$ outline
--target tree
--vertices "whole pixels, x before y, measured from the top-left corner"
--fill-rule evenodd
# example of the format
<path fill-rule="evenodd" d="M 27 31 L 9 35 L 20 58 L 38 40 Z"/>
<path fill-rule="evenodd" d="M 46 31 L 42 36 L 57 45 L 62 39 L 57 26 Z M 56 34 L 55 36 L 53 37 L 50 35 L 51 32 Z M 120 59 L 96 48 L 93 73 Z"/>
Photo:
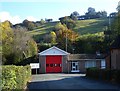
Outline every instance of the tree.
<path fill-rule="evenodd" d="M 96 15 L 96 13 L 95 8 L 89 7 L 88 10 L 88 14 L 91 15 Z"/>
<path fill-rule="evenodd" d="M 44 24 L 45 22 L 42 18 L 40 21 L 40 24 Z"/>
<path fill-rule="evenodd" d="M 119 13 L 120 11 L 120 2 L 119 0 L 118 4 L 117 8 L 116 8 Z"/>
<path fill-rule="evenodd" d="M 51 41 L 51 37 L 49 33 L 47 35 L 46 33 L 43 39 L 43 42 L 48 43 L 52 42 Z"/>
<path fill-rule="evenodd" d="M 115 17 L 113 23 L 112 21 L 112 26 L 111 27 L 112 33 L 111 37 L 114 37 L 114 40 L 119 34 L 120 36 L 120 13 L 119 9 L 120 5 L 120 1 L 119 1 L 117 9 L 118 9 L 118 11 Z"/>
<path fill-rule="evenodd" d="M 52 43 L 52 44 L 56 43 L 56 33 L 53 31 L 51 31 L 51 32 L 45 35 L 44 38 L 44 42 L 48 43 Z"/>
<path fill-rule="evenodd" d="M 2 56 L 3 64 L 17 64 L 26 58 L 30 57 L 37 54 L 37 43 L 36 45 L 35 41 L 32 40 L 31 36 L 30 36 L 26 33 L 27 29 L 26 31 L 21 28 L 15 29 L 16 28 L 12 29 L 10 26 L 10 23 L 5 21 L 6 22 L 1 23 L 0 28 L 2 31 Z"/>
<path fill-rule="evenodd" d="M 14 55 L 15 53 L 14 57 L 15 61 L 14 59 L 15 62 L 14 63 L 16 64 L 29 57 L 31 57 L 37 54 L 37 45 L 35 41 L 31 38 L 32 37 L 25 32 L 28 30 L 16 30 L 16 29 L 12 31 L 14 31 L 14 35 L 13 50 Z"/>
<path fill-rule="evenodd" d="M 66 17 L 60 18 L 60 21 L 61 23 L 66 25 L 68 29 L 72 29 L 76 26 L 76 22 L 69 17 L 67 15 Z"/>
<path fill-rule="evenodd" d="M 80 14 L 76 11 L 75 10 L 72 14 L 71 12 L 70 18 L 73 20 L 77 20 L 77 18 L 79 15 Z"/>
<path fill-rule="evenodd" d="M 96 18 L 96 12 L 94 8 L 90 7 L 88 8 L 88 12 L 86 12 L 86 14 L 84 15 L 86 15 L 88 19 Z"/>
<path fill-rule="evenodd" d="M 7 60 L 6 57 L 11 54 L 12 50 L 13 36 L 13 32 L 10 26 L 11 26 L 10 22 L 8 21 L 6 21 L 0 24 L 0 31 L 2 31 L 2 38 L 1 36 L 2 44 L 2 61 L 4 64 Z"/>
<path fill-rule="evenodd" d="M 56 34 L 53 30 L 51 33 L 50 31 L 51 38 L 51 42 L 52 44 L 56 43 Z"/>
<path fill-rule="evenodd" d="M 56 40 L 57 41 L 59 48 L 60 48 L 65 50 L 66 40 L 67 37 L 68 43 L 69 47 L 68 45 L 69 52 L 72 52 L 72 43 L 78 38 L 78 34 L 71 30 L 66 27 L 66 25 L 62 25 L 61 23 L 58 23 L 55 27 L 56 32 L 55 30 L 56 34 L 56 37 L 57 35 Z"/>
<path fill-rule="evenodd" d="M 107 16 L 107 12 L 105 11 L 100 11 L 96 12 L 96 17 L 99 18 L 106 18 Z"/>
<path fill-rule="evenodd" d="M 34 29 L 35 25 L 34 23 L 25 19 L 23 22 L 23 25 L 29 30 L 30 30 Z"/>
<path fill-rule="evenodd" d="M 65 26 L 61 24 L 63 23 L 60 22 L 56 24 L 55 27 L 55 31 L 64 30 Z"/>
<path fill-rule="evenodd" d="M 104 46 L 104 34 L 102 33 L 98 33 L 94 34 L 86 34 L 79 37 L 80 38 L 76 40 L 74 44 L 75 46 L 75 52 L 78 53 L 94 53 L 99 50 L 101 52 L 105 52 L 106 47 L 105 49 L 106 46 Z"/>
<path fill-rule="evenodd" d="M 101 11 L 102 15 L 102 17 L 107 17 L 107 12 L 105 11 Z"/>

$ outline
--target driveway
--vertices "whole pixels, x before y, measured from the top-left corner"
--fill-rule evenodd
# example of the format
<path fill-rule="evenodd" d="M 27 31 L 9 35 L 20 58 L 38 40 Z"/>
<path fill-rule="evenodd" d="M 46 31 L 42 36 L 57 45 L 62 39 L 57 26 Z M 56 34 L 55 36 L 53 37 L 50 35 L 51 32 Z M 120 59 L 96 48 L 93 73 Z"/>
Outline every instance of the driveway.
<path fill-rule="evenodd" d="M 101 81 L 93 80 L 85 77 L 85 74 L 64 74 L 60 73 L 62 74 L 44 74 L 34 75 L 33 74 L 31 83 L 29 83 L 28 87 L 29 91 L 35 90 L 38 89 L 44 89 L 48 90 L 53 89 L 72 89 L 76 90 L 74 89 L 79 90 L 77 89 L 81 90 L 79 89 L 84 90 L 93 90 L 97 91 L 95 90 L 108 91 L 120 91 L 120 87 L 117 85 Z"/>

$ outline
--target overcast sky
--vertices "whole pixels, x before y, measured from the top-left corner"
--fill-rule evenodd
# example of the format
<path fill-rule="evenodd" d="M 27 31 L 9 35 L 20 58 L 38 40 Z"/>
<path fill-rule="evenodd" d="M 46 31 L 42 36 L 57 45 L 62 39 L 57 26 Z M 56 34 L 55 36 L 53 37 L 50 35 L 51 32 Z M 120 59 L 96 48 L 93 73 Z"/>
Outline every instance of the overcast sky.
<path fill-rule="evenodd" d="M 102 11 L 104 10 L 108 12 L 108 14 L 112 12 L 116 12 L 116 8 L 118 4 L 119 0 L 0 0 L 0 21 L 4 22 L 2 21 L 8 20 L 12 22 L 14 24 L 22 22 L 25 18 L 26 19 L 33 21 L 38 21 L 42 19 L 48 18 L 52 18 L 55 22 L 56 21 L 61 17 L 70 15 L 72 12 L 76 11 L 81 15 L 85 14 L 85 12 L 87 12 L 88 7 L 92 7 L 95 8 L 96 11 Z"/>

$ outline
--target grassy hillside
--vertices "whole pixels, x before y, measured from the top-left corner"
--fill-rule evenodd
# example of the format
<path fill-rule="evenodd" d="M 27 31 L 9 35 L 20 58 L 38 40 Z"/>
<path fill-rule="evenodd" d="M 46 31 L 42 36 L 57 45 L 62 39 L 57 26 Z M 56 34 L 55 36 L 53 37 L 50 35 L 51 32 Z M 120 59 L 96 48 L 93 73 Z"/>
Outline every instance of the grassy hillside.
<path fill-rule="evenodd" d="M 28 32 L 31 36 L 32 35 L 36 42 L 40 42 L 42 39 L 43 41 L 44 35 L 48 33 L 54 29 L 54 26 L 59 22 L 49 22 L 51 23 L 46 23 L 38 27 L 33 30 Z"/>
<path fill-rule="evenodd" d="M 104 31 L 105 28 L 108 24 L 108 19 L 107 18 L 105 19 L 93 19 L 85 20 L 77 21 L 76 27 L 73 29 L 80 34 L 93 33 L 101 32 Z"/>
<path fill-rule="evenodd" d="M 97 33 L 104 31 L 106 27 L 107 26 L 109 21 L 108 20 L 107 18 L 103 19 L 104 18 L 100 19 L 94 19 L 84 20 L 80 20 L 76 21 L 76 26 L 73 30 L 79 34 L 81 35 L 85 34 L 89 34 L 88 33 L 90 34 Z M 28 32 L 29 34 L 33 35 L 34 39 L 39 42 L 39 40 L 43 40 L 45 34 L 49 33 L 50 31 L 54 30 L 54 26 L 58 23 L 58 21 L 56 22 L 52 22 L 46 23 L 38 27 L 33 30 Z"/>
<path fill-rule="evenodd" d="M 48 33 L 55 28 L 53 27 L 58 23 L 56 22 L 48 22 L 50 23 L 46 23 L 38 27 L 33 30 L 28 32 L 29 34 L 36 35 L 42 35 Z"/>

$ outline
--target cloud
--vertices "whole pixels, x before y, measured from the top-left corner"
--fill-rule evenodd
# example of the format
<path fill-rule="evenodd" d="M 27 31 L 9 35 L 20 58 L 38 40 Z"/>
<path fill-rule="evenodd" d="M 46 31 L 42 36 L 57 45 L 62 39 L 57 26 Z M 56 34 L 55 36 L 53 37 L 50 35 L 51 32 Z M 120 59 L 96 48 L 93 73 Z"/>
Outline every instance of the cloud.
<path fill-rule="evenodd" d="M 19 17 L 21 16 L 15 15 L 17 16 L 12 16 L 9 12 L 3 11 L 5 12 L 0 12 L 0 21 L 3 22 L 7 20 L 11 22 L 13 24 L 22 23 L 23 20 Z M 34 17 L 32 16 L 28 16 L 24 19 L 26 19 L 30 21 L 36 21 L 38 20 Z"/>
<path fill-rule="evenodd" d="M 21 23 L 22 21 L 18 15 L 14 16 L 11 16 L 9 12 L 7 12 L 3 11 L 5 12 L 0 12 L 0 21 L 3 22 L 6 20 L 8 20 L 13 24 Z"/>
<path fill-rule="evenodd" d="M 26 19 L 30 21 L 37 21 L 37 19 L 35 17 L 31 16 L 27 16 L 27 18 Z"/>

